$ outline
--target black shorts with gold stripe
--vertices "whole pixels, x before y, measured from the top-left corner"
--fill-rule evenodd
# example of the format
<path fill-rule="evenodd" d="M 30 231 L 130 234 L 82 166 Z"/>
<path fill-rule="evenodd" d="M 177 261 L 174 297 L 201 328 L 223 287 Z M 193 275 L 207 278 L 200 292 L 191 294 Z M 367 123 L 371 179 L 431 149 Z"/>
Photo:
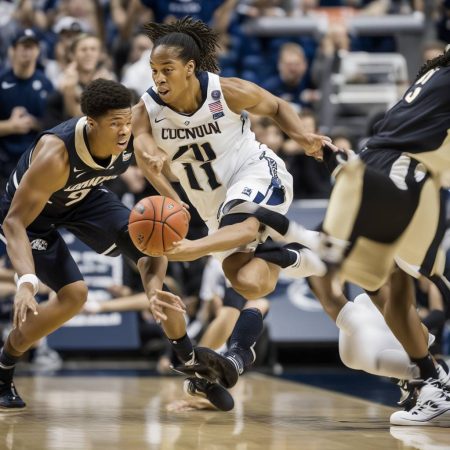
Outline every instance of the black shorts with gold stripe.
<path fill-rule="evenodd" d="M 386 282 L 394 265 L 395 258 L 399 258 L 412 266 L 418 267 L 422 274 L 430 276 L 443 270 L 444 259 L 438 250 L 445 231 L 445 214 L 444 199 L 438 181 L 433 178 L 422 164 L 404 153 L 387 150 L 369 150 L 361 152 L 360 157 L 345 164 L 338 173 L 323 225 L 323 231 L 330 236 L 349 243 L 340 271 L 343 279 L 355 283 L 369 291 L 376 291 Z"/>

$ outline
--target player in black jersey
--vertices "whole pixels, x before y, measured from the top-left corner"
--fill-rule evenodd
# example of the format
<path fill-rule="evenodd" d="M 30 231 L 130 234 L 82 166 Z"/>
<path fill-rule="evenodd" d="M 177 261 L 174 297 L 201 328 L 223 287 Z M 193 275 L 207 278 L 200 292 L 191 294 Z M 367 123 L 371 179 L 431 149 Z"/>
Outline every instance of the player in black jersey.
<path fill-rule="evenodd" d="M 440 187 L 442 173 L 450 169 L 450 141 L 447 135 L 450 124 L 450 109 L 448 83 L 450 72 L 450 51 L 424 65 L 415 81 L 402 98 L 376 126 L 375 134 L 360 155 L 345 162 L 346 155 L 329 154 L 329 163 L 336 163 L 336 181 L 323 225 L 322 241 L 316 247 L 332 268 L 320 283 L 315 283 L 318 294 L 328 312 L 336 321 L 342 332 L 355 337 L 358 327 L 364 326 L 356 312 L 356 305 L 347 302 L 332 281 L 336 273 L 344 280 L 353 282 L 364 288 L 383 313 L 386 322 L 418 370 L 421 381 L 416 383 L 419 389 L 417 404 L 409 411 L 396 412 L 391 417 L 391 423 L 397 425 L 425 425 L 450 426 L 450 395 L 445 383 L 449 376 L 441 376 L 428 351 L 428 331 L 422 327 L 414 305 L 414 295 L 407 273 L 427 276 L 448 294 L 442 275 L 444 261 L 438 250 L 444 231 L 444 201 Z M 395 263 L 403 270 L 394 269 Z"/>
<path fill-rule="evenodd" d="M 151 258 L 139 252 L 129 238 L 127 225 L 130 212 L 113 193 L 101 185 L 103 181 L 114 178 L 126 170 L 132 156 L 128 146 L 131 135 L 131 95 L 127 88 L 116 82 L 99 79 L 90 84 L 83 93 L 81 103 L 84 117 L 67 121 L 41 134 L 31 148 L 25 152 L 11 176 L 0 204 L 0 213 L 2 221 L 1 238 L 6 238 L 9 257 L 18 275 L 17 290 L 14 301 L 14 326 L 0 354 L 0 409 L 22 409 L 25 404 L 14 388 L 13 375 L 16 362 L 36 341 L 52 332 L 79 312 L 87 298 L 87 287 L 75 262 L 57 229 L 61 227 L 68 229 L 97 252 L 113 256 L 124 254 L 137 264 L 148 298 L 157 295 L 166 301 L 166 307 L 183 313 L 184 307 L 180 299 L 169 293 L 160 293 L 167 266 L 167 258 Z M 38 305 L 34 297 L 38 289 L 39 279 L 56 292 L 56 296 Z M 190 342 L 183 347 L 186 353 L 192 353 Z"/>

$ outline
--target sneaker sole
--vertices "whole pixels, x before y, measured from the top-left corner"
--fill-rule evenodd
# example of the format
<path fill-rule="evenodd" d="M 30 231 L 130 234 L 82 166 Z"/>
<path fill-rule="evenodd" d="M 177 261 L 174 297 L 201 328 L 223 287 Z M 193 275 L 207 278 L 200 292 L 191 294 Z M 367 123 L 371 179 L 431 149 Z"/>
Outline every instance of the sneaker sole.
<path fill-rule="evenodd" d="M 0 413 L 9 413 L 20 412 L 26 409 L 27 408 L 26 406 L 20 407 L 9 407 L 1 406 L 0 404 Z"/>
<path fill-rule="evenodd" d="M 396 417 L 390 420 L 391 425 L 412 426 L 431 426 L 446 427 L 450 427 L 450 408 L 440 413 L 425 421 L 406 419 L 407 418 Z"/>
<path fill-rule="evenodd" d="M 200 364 L 205 366 L 209 369 L 207 374 L 205 374 L 205 378 L 212 382 L 216 382 L 217 381 L 226 388 L 231 388 L 237 383 L 239 376 L 237 371 L 233 363 L 223 356 L 208 348 L 204 347 L 197 347 L 195 351 L 196 357 Z"/>

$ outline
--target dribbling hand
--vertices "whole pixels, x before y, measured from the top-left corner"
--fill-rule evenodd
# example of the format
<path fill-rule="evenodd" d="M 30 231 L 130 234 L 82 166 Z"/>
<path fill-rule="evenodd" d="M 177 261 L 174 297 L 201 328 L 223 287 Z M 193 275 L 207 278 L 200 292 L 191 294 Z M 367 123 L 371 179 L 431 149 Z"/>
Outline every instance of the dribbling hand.
<path fill-rule="evenodd" d="M 23 283 L 18 289 L 14 299 L 14 305 L 13 328 L 19 328 L 25 321 L 29 312 L 32 311 L 34 315 L 38 315 L 37 307 L 38 305 L 34 297 L 33 292 L 33 287 L 27 283 Z"/>
<path fill-rule="evenodd" d="M 169 292 L 160 290 L 155 290 L 154 293 L 149 300 L 150 310 L 157 323 L 167 320 L 167 316 L 163 310 L 168 309 L 184 314 L 186 311 L 186 307 L 180 297 Z"/>

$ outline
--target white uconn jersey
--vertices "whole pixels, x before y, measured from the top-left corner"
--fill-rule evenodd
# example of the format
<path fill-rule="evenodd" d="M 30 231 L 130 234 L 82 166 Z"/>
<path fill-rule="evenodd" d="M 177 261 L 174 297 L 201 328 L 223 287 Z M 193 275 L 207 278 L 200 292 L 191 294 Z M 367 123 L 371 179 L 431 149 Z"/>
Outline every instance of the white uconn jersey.
<path fill-rule="evenodd" d="M 153 136 L 159 148 L 165 152 L 170 159 L 172 172 L 178 177 L 183 188 L 203 219 L 207 220 L 217 216 L 218 209 L 225 199 L 227 190 L 233 182 L 233 176 L 248 159 L 262 152 L 255 140 L 254 134 L 250 129 L 250 121 L 245 113 L 238 115 L 228 108 L 221 88 L 219 76 L 208 72 L 202 72 L 197 75 L 201 86 L 203 103 L 197 111 L 191 114 L 178 113 L 165 104 L 159 97 L 154 87 L 149 88 L 142 97 L 149 115 Z"/>

